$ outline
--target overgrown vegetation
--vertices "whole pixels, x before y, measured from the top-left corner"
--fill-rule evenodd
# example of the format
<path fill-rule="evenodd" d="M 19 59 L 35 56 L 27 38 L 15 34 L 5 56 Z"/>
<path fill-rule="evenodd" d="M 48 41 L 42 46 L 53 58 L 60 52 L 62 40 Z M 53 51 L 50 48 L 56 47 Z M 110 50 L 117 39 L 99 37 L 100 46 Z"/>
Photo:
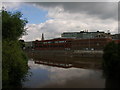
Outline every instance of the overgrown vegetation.
<path fill-rule="evenodd" d="M 27 58 L 25 54 L 22 50 L 21 45 L 18 39 L 23 35 L 25 34 L 26 30 L 27 29 L 24 29 L 25 26 L 27 22 L 27 20 L 23 19 L 21 19 L 22 15 L 20 12 L 18 12 L 12 13 L 5 10 L 2 10 L 2 40 L 2 84 L 3 88 L 8 88 L 21 87 L 22 85 L 22 81 L 24 81 L 26 76 L 27 76 L 28 71 Z"/>

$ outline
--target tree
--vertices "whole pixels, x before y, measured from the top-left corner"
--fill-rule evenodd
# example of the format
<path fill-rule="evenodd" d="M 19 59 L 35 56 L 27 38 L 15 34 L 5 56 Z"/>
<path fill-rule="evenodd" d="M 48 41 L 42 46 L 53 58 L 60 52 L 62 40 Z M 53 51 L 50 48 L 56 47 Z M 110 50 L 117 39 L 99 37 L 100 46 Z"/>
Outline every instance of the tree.
<path fill-rule="evenodd" d="M 116 44 L 115 42 L 111 42 L 104 48 L 103 61 L 103 70 L 104 76 L 105 76 L 107 81 L 110 81 L 107 83 L 111 84 L 108 86 L 113 87 L 119 87 L 120 79 L 120 43 Z"/>
<path fill-rule="evenodd" d="M 28 64 L 27 66 L 28 61 L 26 56 L 24 52 L 22 50 L 21 45 L 18 39 L 23 35 L 26 33 L 26 29 L 24 28 L 27 22 L 27 20 L 23 19 L 21 19 L 22 15 L 20 12 L 18 12 L 12 13 L 5 10 L 2 10 L 2 40 L 2 84 L 3 88 L 20 87 L 22 86 L 22 81 L 24 81 L 26 76 L 27 76 L 28 70 Z"/>
<path fill-rule="evenodd" d="M 14 40 L 18 40 L 18 38 L 19 38 L 23 35 L 25 34 L 26 30 L 25 28 L 24 28 L 27 22 L 27 20 L 23 19 L 25 20 L 21 19 L 22 15 L 20 12 L 18 12 L 12 13 L 5 10 L 3 10 L 2 13 L 2 30 L 3 28 L 2 33 L 2 38 L 5 39 Z"/>

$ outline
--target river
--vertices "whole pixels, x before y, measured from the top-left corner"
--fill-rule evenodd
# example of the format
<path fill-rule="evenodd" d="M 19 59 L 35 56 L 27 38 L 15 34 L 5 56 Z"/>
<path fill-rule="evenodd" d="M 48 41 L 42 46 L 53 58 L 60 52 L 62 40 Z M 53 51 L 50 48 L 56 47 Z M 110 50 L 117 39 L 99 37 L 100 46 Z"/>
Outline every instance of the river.
<path fill-rule="evenodd" d="M 29 59 L 28 64 L 30 68 L 29 71 L 31 74 L 32 75 L 27 77 L 27 81 L 23 83 L 23 87 L 26 88 L 104 88 L 105 86 L 105 79 L 103 78 L 102 71 L 101 69 L 92 68 L 86 67 L 90 65 L 86 64 L 88 65 L 84 65 L 81 67 L 77 67 L 82 65 L 81 64 L 79 65 L 75 66 L 74 64 L 70 63 L 59 62 L 59 63 L 54 62 L 50 62 L 40 59 L 42 60 L 35 60 L 34 58 L 30 58 L 32 59 Z M 85 68 L 83 67 L 84 66 Z"/>

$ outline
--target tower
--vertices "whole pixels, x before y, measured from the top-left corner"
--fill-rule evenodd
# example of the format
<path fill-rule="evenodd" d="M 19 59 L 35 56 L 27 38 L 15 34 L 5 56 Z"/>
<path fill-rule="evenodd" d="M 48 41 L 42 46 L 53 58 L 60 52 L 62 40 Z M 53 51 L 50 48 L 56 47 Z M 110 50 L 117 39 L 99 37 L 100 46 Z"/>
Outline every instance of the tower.
<path fill-rule="evenodd" d="M 44 34 L 42 32 L 42 36 L 41 40 L 44 40 Z"/>

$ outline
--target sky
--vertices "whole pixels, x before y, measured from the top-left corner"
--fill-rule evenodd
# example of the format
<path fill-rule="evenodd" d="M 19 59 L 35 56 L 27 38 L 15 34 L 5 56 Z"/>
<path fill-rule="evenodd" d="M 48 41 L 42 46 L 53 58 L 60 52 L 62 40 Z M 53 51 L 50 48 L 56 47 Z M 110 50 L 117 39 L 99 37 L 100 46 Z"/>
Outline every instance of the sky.
<path fill-rule="evenodd" d="M 108 30 L 113 34 L 118 33 L 118 2 L 3 2 L 2 5 L 3 6 L 7 9 L 6 10 L 13 12 L 20 11 L 23 15 L 22 19 L 23 18 L 25 18 L 29 21 L 28 22 L 25 28 L 27 28 L 27 33 L 28 35 L 23 36 L 22 39 L 24 39 L 26 41 L 41 40 L 42 33 L 44 33 L 44 35 L 45 39 L 49 39 L 61 37 L 61 33 L 66 32 L 79 32 L 84 30 L 93 31 L 95 32 L 99 30 L 100 31 L 108 32 Z"/>

